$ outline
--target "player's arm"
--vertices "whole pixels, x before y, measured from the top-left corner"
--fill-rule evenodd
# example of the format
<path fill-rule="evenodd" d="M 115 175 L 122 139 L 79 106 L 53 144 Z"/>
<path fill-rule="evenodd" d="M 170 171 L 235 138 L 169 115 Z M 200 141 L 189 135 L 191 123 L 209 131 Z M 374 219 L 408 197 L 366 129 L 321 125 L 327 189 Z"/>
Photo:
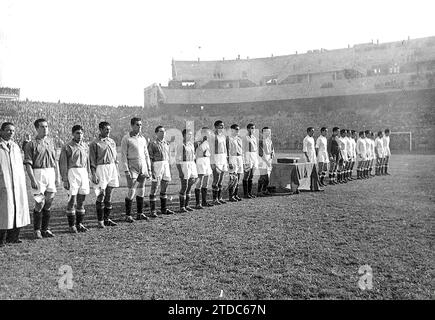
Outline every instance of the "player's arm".
<path fill-rule="evenodd" d="M 180 178 L 183 179 L 183 174 L 182 169 L 181 162 L 183 159 L 183 149 L 184 147 L 182 143 L 181 145 L 177 145 L 175 149 L 175 155 L 176 165 Z"/>
<path fill-rule="evenodd" d="M 148 151 L 150 162 L 151 175 L 154 180 L 155 176 L 153 165 L 155 158 L 154 143 L 152 142 L 151 141 L 148 145 Z"/>
<path fill-rule="evenodd" d="M 275 156 L 275 151 L 272 139 L 271 142 L 271 158 L 272 160 Z"/>
<path fill-rule="evenodd" d="M 68 166 L 67 159 L 68 157 L 67 150 L 66 146 L 63 146 L 60 154 L 59 161 L 59 167 L 60 175 L 61 175 L 64 186 L 64 188 L 68 190 L 69 188 L 68 175 L 68 171 L 67 164 Z"/>
<path fill-rule="evenodd" d="M 152 175 L 151 165 L 151 162 L 149 154 L 148 147 L 150 142 L 146 139 L 145 138 L 146 143 L 145 144 L 144 150 L 145 158 L 148 170 L 149 177 L 150 176 Z"/>
<path fill-rule="evenodd" d="M 95 142 L 91 142 L 91 143 L 89 146 L 89 155 L 90 171 L 92 175 L 93 176 L 94 176 L 96 172 L 97 162 L 98 161 L 97 156 L 97 145 Z"/>
<path fill-rule="evenodd" d="M 318 156 L 319 148 L 319 138 L 317 138 L 315 147 L 315 151 L 316 157 Z"/>
<path fill-rule="evenodd" d="M 226 144 L 227 162 L 229 165 L 229 169 L 233 170 L 233 165 L 231 164 L 229 160 L 230 158 L 230 151 L 229 144 L 230 144 L 229 140 L 229 136 L 226 136 Z"/>
<path fill-rule="evenodd" d="M 309 157 L 307 152 L 308 150 L 307 143 L 307 139 L 304 138 L 303 143 L 303 150 L 302 150 L 305 155 L 307 162 L 310 162 Z"/>
<path fill-rule="evenodd" d="M 91 179 L 94 184 L 98 184 L 99 183 L 98 178 L 96 175 L 96 169 L 98 160 L 97 155 L 97 150 L 98 146 L 96 142 L 94 140 L 89 146 L 89 155 L 88 159 L 89 167 L 88 172 L 90 172 Z M 115 155 L 115 160 L 116 158 L 116 153 Z"/>
<path fill-rule="evenodd" d="M 124 136 L 121 141 L 121 163 L 127 177 L 131 175 L 130 174 L 128 164 L 127 153 L 128 147 L 128 143 L 127 136 Z"/>
<path fill-rule="evenodd" d="M 90 164 L 90 160 L 88 155 L 86 163 L 86 168 L 88 173 L 88 177 L 91 178 L 92 176 L 92 174 Z"/>
<path fill-rule="evenodd" d="M 261 139 L 260 141 L 259 139 L 258 150 L 259 156 L 262 157 L 264 156 L 264 149 L 263 151 L 264 146 L 263 139 Z"/>
<path fill-rule="evenodd" d="M 247 139 L 245 135 L 242 139 L 242 155 L 243 163 L 245 164 L 246 155 L 247 145 Z"/>
<path fill-rule="evenodd" d="M 327 143 L 327 149 L 328 155 L 331 160 L 332 156 L 332 138 L 331 138 L 330 142 L 328 138 Z"/>
<path fill-rule="evenodd" d="M 33 148 L 30 146 L 34 144 L 29 142 L 25 145 L 24 152 L 24 158 L 23 162 L 24 164 L 31 183 L 31 187 L 36 190 L 38 187 L 35 176 L 34 177 L 33 166 Z"/>
<path fill-rule="evenodd" d="M 25 164 L 26 171 L 29 177 L 31 184 L 32 189 L 37 189 L 38 187 L 35 176 L 34 175 L 33 169 L 31 165 L 29 164 Z"/>

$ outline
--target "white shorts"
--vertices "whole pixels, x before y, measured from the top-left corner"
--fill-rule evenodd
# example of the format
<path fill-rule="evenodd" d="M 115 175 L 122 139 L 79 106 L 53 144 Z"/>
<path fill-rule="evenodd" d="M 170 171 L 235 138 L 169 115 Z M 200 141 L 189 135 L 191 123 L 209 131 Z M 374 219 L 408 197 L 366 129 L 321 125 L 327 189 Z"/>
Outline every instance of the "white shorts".
<path fill-rule="evenodd" d="M 256 152 L 247 152 L 245 153 L 244 166 L 244 170 L 247 171 L 251 169 L 257 169 L 259 164 L 258 157 L 258 153 Z"/>
<path fill-rule="evenodd" d="M 357 158 L 358 162 L 365 161 L 367 161 L 367 157 L 363 155 L 357 155 Z"/>
<path fill-rule="evenodd" d="M 210 157 L 200 157 L 202 158 L 197 158 L 196 161 L 197 172 L 199 175 L 203 175 L 207 176 L 212 174 L 212 171 L 210 163 Z"/>
<path fill-rule="evenodd" d="M 270 174 L 272 170 L 272 162 L 271 155 L 264 155 L 262 159 L 260 160 L 259 173 L 261 175 L 270 175 Z"/>
<path fill-rule="evenodd" d="M 341 153 L 342 159 L 344 162 L 348 162 L 349 160 L 347 154 Z"/>
<path fill-rule="evenodd" d="M 320 163 L 320 162 L 325 163 L 329 163 L 329 157 L 327 152 L 319 152 L 317 158 L 317 162 Z"/>
<path fill-rule="evenodd" d="M 167 181 L 171 181 L 171 175 L 169 162 L 167 160 L 165 161 L 157 161 L 152 163 L 154 175 L 154 179 L 151 180 L 153 181 L 159 181 L 163 180 Z"/>
<path fill-rule="evenodd" d="M 89 194 L 90 190 L 89 179 L 88 173 L 86 168 L 70 168 L 68 171 L 68 179 L 70 187 L 69 192 L 69 194 L 73 196 L 78 194 L 85 195 Z"/>
<path fill-rule="evenodd" d="M 178 163 L 181 167 L 181 174 L 179 171 L 180 177 L 180 179 L 184 179 L 197 178 L 198 176 L 196 165 L 194 161 L 187 161 Z"/>
<path fill-rule="evenodd" d="M 57 193 L 56 184 L 56 177 L 54 168 L 41 168 L 39 169 L 33 169 L 34 174 L 38 187 L 37 189 L 32 189 L 32 193 L 34 197 L 35 201 L 40 203 L 45 197 L 45 192 Z"/>
<path fill-rule="evenodd" d="M 145 159 L 138 159 L 134 160 L 128 160 L 128 165 L 130 174 L 132 179 L 136 179 L 141 175 L 149 176 L 148 175 L 148 168 L 147 163 Z"/>
<path fill-rule="evenodd" d="M 229 172 L 232 173 L 241 173 L 241 175 L 244 171 L 243 168 L 243 157 L 241 156 L 230 156 L 229 159 L 229 165 L 230 163 L 233 167 L 233 169 L 229 169 Z"/>
<path fill-rule="evenodd" d="M 118 171 L 115 163 L 113 163 L 109 164 L 97 165 L 96 171 L 96 175 L 99 181 L 99 183 L 95 186 L 99 188 L 104 190 L 108 186 L 114 188 L 119 187 L 119 184 Z"/>
<path fill-rule="evenodd" d="M 227 172 L 228 170 L 228 168 L 227 155 L 222 153 L 223 154 L 214 154 L 213 157 L 213 164 L 216 165 L 216 168 L 221 171 L 223 172 Z"/>
<path fill-rule="evenodd" d="M 387 147 L 386 149 L 385 147 L 384 154 L 385 157 L 390 157 L 391 156 L 391 152 L 389 147 Z"/>

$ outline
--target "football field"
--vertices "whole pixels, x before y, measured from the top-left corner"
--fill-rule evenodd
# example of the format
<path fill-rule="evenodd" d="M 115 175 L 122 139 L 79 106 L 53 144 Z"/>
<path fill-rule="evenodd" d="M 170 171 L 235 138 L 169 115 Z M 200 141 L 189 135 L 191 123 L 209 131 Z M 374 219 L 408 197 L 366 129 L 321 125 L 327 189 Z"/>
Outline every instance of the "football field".
<path fill-rule="evenodd" d="M 65 190 L 59 191 L 55 199 L 51 223 L 55 238 L 34 241 L 31 224 L 22 230 L 23 243 L 0 248 L 0 299 L 216 299 L 220 297 L 224 299 L 435 299 L 434 281 L 435 155 L 393 155 L 389 171 L 391 175 L 326 187 L 324 192 L 305 192 L 295 195 L 258 198 L 202 210 L 130 223 L 123 222 L 125 187 L 123 175 L 121 188 L 115 190 L 113 219 L 119 226 L 96 229 L 95 196 L 92 190 L 86 201 L 85 225 L 90 229 L 87 233 L 69 234 L 65 212 L 67 197 Z M 173 170 L 173 180 L 168 191 L 172 198 L 171 209 L 178 209 L 178 174 Z M 70 270 L 64 276 L 58 269 Z M 31 210 L 33 205 L 29 192 Z M 150 191 L 147 183 L 146 195 Z"/>

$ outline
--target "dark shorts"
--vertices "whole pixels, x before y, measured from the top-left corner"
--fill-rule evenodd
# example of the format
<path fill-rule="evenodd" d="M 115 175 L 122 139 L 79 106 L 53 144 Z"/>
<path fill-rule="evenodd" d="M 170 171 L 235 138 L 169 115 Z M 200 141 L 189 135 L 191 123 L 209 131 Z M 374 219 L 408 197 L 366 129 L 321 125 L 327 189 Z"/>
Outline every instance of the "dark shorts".
<path fill-rule="evenodd" d="M 332 157 L 333 159 L 329 161 L 336 163 L 342 163 L 342 159 L 340 155 L 341 154 L 332 154 Z"/>

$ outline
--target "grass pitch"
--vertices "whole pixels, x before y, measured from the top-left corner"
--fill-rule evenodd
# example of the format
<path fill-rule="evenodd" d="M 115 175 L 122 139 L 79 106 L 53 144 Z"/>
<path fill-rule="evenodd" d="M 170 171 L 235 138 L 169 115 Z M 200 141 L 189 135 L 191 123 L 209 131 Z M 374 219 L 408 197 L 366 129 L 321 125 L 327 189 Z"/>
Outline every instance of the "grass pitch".
<path fill-rule="evenodd" d="M 409 155 L 393 155 L 390 168 L 391 175 L 327 187 L 325 192 L 260 198 L 189 213 L 161 217 L 148 221 L 136 221 L 132 224 L 123 222 L 125 187 L 115 190 L 114 221 L 119 221 L 119 226 L 97 230 L 94 207 L 95 197 L 92 191 L 87 200 L 86 225 L 91 228 L 88 233 L 74 235 L 67 233 L 67 222 L 64 210 L 68 196 L 61 190 L 55 199 L 51 226 L 56 238 L 33 241 L 32 226 L 26 227 L 22 232 L 23 243 L 0 248 L 0 299 L 218 299 L 221 294 L 227 299 L 434 299 L 434 207 L 435 156 Z M 60 277 L 59 268 L 64 265 L 72 266 L 72 290 L 60 290 L 58 283 Z M 372 268 L 372 289 L 361 290 L 358 284 L 361 275 L 358 271 L 364 264 Z M 177 209 L 179 183 L 175 177 L 168 191 L 173 196 L 172 209 Z"/>

